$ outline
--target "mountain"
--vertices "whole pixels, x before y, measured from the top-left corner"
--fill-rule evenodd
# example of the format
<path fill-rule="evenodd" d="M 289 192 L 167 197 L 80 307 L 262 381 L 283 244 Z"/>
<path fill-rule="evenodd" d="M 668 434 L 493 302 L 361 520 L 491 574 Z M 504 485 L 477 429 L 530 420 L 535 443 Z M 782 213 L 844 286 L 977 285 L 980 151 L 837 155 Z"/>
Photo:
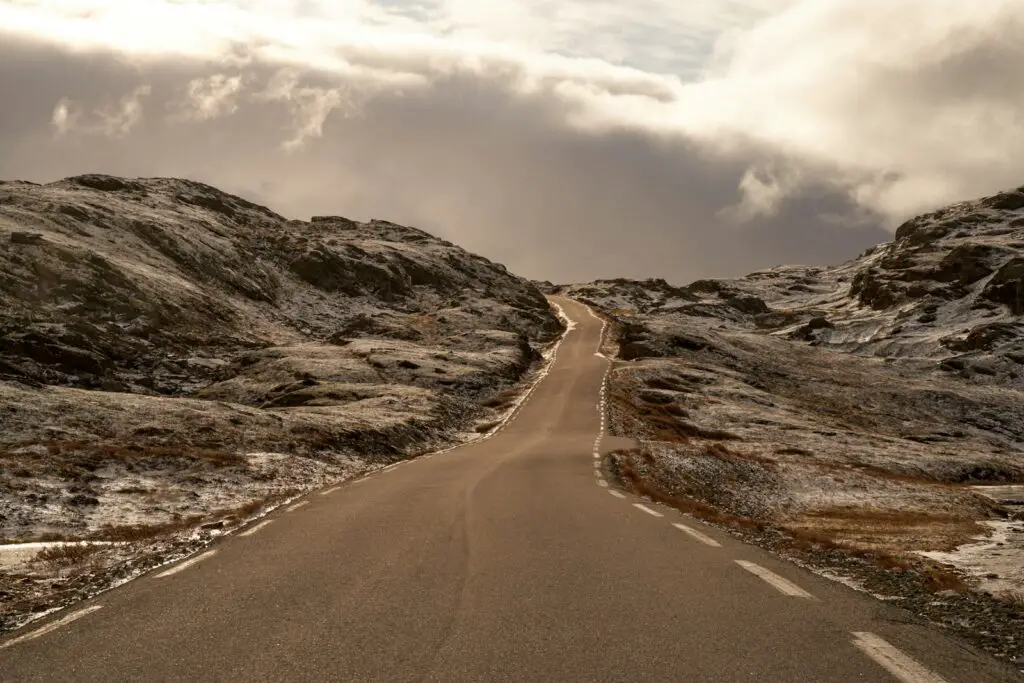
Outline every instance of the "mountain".
<path fill-rule="evenodd" d="M 673 318 L 687 319 L 698 328 L 703 326 L 700 319 L 844 352 L 883 358 L 928 359 L 945 371 L 994 384 L 1024 386 L 1024 234 L 1024 192 L 1024 188 L 979 200 L 959 203 L 913 219 L 900 226 L 893 241 L 875 247 L 853 261 L 835 267 L 783 266 L 756 272 L 740 279 L 702 280 L 677 288 L 661 280 L 638 282 L 615 280 L 574 286 L 564 290 L 594 301 L 607 310 L 625 307 L 658 320 L 657 326 Z M 652 339 L 649 348 L 638 338 L 630 353 L 671 356 L 673 350 Z"/>
<path fill-rule="evenodd" d="M 87 174 L 44 185 L 22 182 L 0 182 L 0 453 L 9 474 L 0 480 L 0 525 L 9 539 L 98 536 L 103 528 L 165 524 L 287 494 L 485 431 L 514 399 L 514 387 L 528 375 L 563 327 L 536 287 L 496 264 L 419 230 L 379 220 L 364 223 L 330 215 L 299 222 L 201 183 L 169 178 L 129 179 Z"/>
<path fill-rule="evenodd" d="M 717 521 L 762 530 L 794 552 L 802 548 L 846 548 L 892 568 L 927 554 L 941 563 L 923 570 L 936 589 L 970 584 L 998 595 L 1024 589 L 1024 296 L 1024 192 L 1023 188 L 974 201 L 962 202 L 905 222 L 891 240 L 839 266 L 779 266 L 738 278 L 702 280 L 678 287 L 661 280 L 606 280 L 551 288 L 589 303 L 614 323 L 614 337 L 605 352 L 619 357 L 610 382 L 611 425 L 619 434 L 640 439 L 641 450 L 616 455 L 612 462 L 624 484 Z M 849 573 L 849 563 L 829 571 Z"/>

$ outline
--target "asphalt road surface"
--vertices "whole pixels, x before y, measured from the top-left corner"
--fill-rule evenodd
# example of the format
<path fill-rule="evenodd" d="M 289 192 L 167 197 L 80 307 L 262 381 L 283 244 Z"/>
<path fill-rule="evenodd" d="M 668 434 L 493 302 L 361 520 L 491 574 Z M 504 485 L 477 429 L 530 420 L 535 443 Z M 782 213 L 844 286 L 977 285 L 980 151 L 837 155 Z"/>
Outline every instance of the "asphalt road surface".
<path fill-rule="evenodd" d="M 0 681 L 528 681 L 830 681 L 986 682 L 1020 680 L 1014 671 L 892 606 L 816 576 L 669 509 L 623 494 L 606 481 L 594 452 L 602 424 L 599 407 L 608 361 L 596 353 L 603 325 L 580 304 L 558 300 L 576 326 L 563 340 L 551 369 L 507 427 L 488 440 L 406 463 L 308 496 L 186 562 L 165 567 L 8 636 L 0 646 Z M 617 445 L 606 437 L 600 450 Z"/>

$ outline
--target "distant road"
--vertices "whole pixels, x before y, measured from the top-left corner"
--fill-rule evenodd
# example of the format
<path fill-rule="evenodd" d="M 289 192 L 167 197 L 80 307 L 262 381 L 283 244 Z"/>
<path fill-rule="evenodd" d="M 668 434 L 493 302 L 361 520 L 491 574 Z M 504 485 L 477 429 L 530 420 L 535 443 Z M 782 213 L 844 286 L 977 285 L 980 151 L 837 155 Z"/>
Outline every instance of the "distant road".
<path fill-rule="evenodd" d="M 670 510 L 616 491 L 595 467 L 594 444 L 602 426 L 598 406 L 608 361 L 596 354 L 602 325 L 579 303 L 557 300 L 577 324 L 562 343 L 550 372 L 507 428 L 486 441 L 409 463 L 311 495 L 188 561 L 162 569 L 9 636 L 0 646 L 1 681 L 438 681 L 521 681 L 533 683 L 576 681 L 842 682 L 887 681 L 970 683 L 1020 680 L 1012 670 L 888 605 L 821 578 Z"/>

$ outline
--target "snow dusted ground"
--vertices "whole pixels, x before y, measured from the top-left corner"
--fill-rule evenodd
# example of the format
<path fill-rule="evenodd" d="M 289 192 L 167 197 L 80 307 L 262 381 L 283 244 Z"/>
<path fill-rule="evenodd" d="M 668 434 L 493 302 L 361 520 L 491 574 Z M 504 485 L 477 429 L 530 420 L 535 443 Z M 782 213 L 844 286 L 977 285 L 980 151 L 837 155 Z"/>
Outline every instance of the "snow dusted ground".
<path fill-rule="evenodd" d="M 0 408 L 0 544 L 88 539 L 115 542 L 0 571 L 0 630 L 188 552 L 299 494 L 400 460 L 479 438 L 497 427 L 538 372 L 563 327 L 537 288 L 498 265 L 423 232 L 384 221 L 358 222 L 336 216 L 296 222 L 209 186 L 182 180 L 81 176 L 46 185 L 0 181 Z"/>
<path fill-rule="evenodd" d="M 967 635 L 1001 656 L 1024 657 L 1020 638 L 1024 615 L 1010 596 L 1024 594 L 1024 508 L 1018 501 L 1024 478 L 1024 188 L 972 202 L 962 203 L 906 222 L 891 241 L 836 267 L 779 266 L 733 280 L 702 280 L 680 287 L 661 280 L 605 280 L 546 289 L 585 301 L 613 323 L 615 365 L 610 378 L 611 429 L 641 442 L 640 450 L 613 455 L 610 465 L 626 485 L 729 528 L 852 585 L 899 601 Z"/>

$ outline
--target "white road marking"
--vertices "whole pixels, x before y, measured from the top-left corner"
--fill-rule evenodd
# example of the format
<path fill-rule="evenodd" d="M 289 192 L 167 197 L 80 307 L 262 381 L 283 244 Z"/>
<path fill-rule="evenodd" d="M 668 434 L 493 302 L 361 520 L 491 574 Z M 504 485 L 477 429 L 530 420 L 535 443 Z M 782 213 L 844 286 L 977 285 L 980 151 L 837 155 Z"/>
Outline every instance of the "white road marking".
<path fill-rule="evenodd" d="M 620 492 L 612 490 L 607 491 L 615 497 L 620 499 L 624 499 L 626 496 Z"/>
<path fill-rule="evenodd" d="M 676 528 L 686 533 L 698 541 L 712 547 L 721 547 L 720 543 L 699 531 L 681 523 L 673 523 L 672 525 Z"/>
<path fill-rule="evenodd" d="M 325 496 L 335 492 L 341 488 L 339 486 L 335 486 L 319 493 L 319 495 Z"/>
<path fill-rule="evenodd" d="M 595 478 L 601 478 L 602 476 L 600 470 L 596 469 L 594 471 Z"/>
<path fill-rule="evenodd" d="M 656 517 L 662 517 L 663 514 L 644 505 L 639 503 L 635 503 L 634 507 L 646 513 Z"/>
<path fill-rule="evenodd" d="M 812 598 L 811 594 L 807 592 L 795 584 L 788 580 L 755 563 L 742 560 L 736 560 L 736 563 L 748 571 L 754 574 L 784 594 L 794 597 L 808 598 Z"/>
<path fill-rule="evenodd" d="M 162 578 L 173 575 L 182 571 L 211 557 L 216 554 L 217 550 L 211 550 L 185 561 L 170 569 L 156 575 L 156 578 Z"/>
<path fill-rule="evenodd" d="M 285 509 L 288 513 L 296 510 L 304 506 L 309 504 L 309 500 L 305 500 L 297 503 Z"/>
<path fill-rule="evenodd" d="M 29 641 L 51 632 L 80 618 L 98 610 L 103 607 L 100 605 L 94 605 L 65 616 L 50 623 L 40 628 L 18 637 L 10 640 L 0 646 L 0 649 L 4 649 L 19 643 Z"/>
<path fill-rule="evenodd" d="M 254 534 L 263 528 L 272 523 L 273 520 L 267 520 L 262 522 L 239 534 L 239 536 L 249 536 Z"/>
<path fill-rule="evenodd" d="M 855 637 L 853 644 L 903 683 L 946 683 L 942 677 L 929 670 L 896 648 L 880 637 L 870 632 L 852 632 Z"/>
<path fill-rule="evenodd" d="M 597 481 L 597 483 L 600 487 L 605 488 L 609 486 L 608 482 L 602 479 Z"/>

